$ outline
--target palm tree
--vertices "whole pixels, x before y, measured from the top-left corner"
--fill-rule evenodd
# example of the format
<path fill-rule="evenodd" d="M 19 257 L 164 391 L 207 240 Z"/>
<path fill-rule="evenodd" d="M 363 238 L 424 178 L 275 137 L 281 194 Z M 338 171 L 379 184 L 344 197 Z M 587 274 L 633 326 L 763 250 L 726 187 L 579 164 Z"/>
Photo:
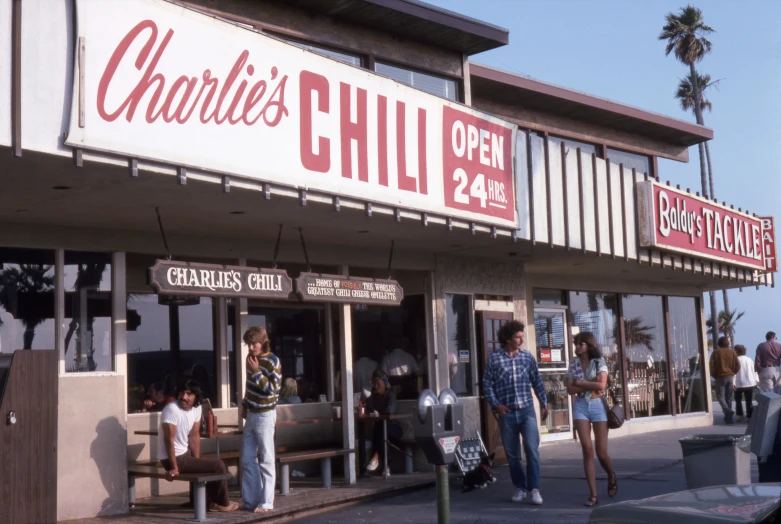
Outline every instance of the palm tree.
<path fill-rule="evenodd" d="M 689 4 L 677 14 L 670 12 L 665 17 L 666 22 L 658 38 L 667 41 L 665 53 L 668 57 L 672 51 L 678 60 L 690 68 L 690 78 L 693 85 L 695 117 L 698 124 L 703 126 L 701 96 L 701 92 L 695 67 L 695 63 L 699 62 L 711 50 L 712 44 L 705 36 L 715 31 L 704 23 L 701 10 Z M 705 160 L 704 148 L 703 144 L 699 144 L 702 193 L 705 198 L 709 198 Z M 710 295 L 711 315 L 715 316 L 717 311 L 715 294 L 711 290 Z M 712 334 L 714 342 L 718 335 L 714 327 Z"/>
<path fill-rule="evenodd" d="M 718 324 L 715 326 L 719 333 L 723 334 L 728 340 L 729 346 L 732 347 L 734 342 L 735 325 L 744 314 L 744 312 L 722 310 L 718 315 Z M 707 321 L 707 326 L 713 328 L 714 326 L 712 315 Z"/>
<path fill-rule="evenodd" d="M 46 301 L 45 294 L 54 292 L 54 277 L 47 274 L 52 270 L 52 265 L 28 264 L 12 265 L 0 270 L 0 306 L 20 320 L 25 328 L 23 336 L 23 349 L 31 349 L 35 334 L 35 328 L 52 316 L 48 308 L 37 303 L 38 299 Z M 20 306 L 20 299 L 25 301 L 25 297 L 35 302 L 28 302 Z"/>
<path fill-rule="evenodd" d="M 624 319 L 625 337 L 625 346 L 628 348 L 638 346 L 644 346 L 650 351 L 654 350 L 652 344 L 654 340 L 655 336 L 651 331 L 655 327 L 642 324 L 643 319 L 639 317 L 629 318 Z M 620 338 L 616 335 L 616 339 Z"/>
<path fill-rule="evenodd" d="M 712 102 L 705 97 L 705 91 L 711 87 L 718 87 L 720 80 L 712 81 L 710 75 L 706 74 L 702 75 L 695 71 L 696 78 L 692 78 L 691 74 L 680 81 L 676 97 L 680 101 L 683 111 L 694 111 L 696 98 L 694 88 L 696 84 L 699 88 L 699 95 L 702 111 L 712 112 Z M 707 140 L 704 145 L 707 162 L 710 197 L 715 200 L 715 192 L 714 179 L 709 147 Z M 723 294 L 724 310 L 730 311 L 728 292 L 725 288 Z M 705 119 L 701 117 L 703 125 Z"/>
<path fill-rule="evenodd" d="M 79 264 L 76 278 L 73 288 L 76 292 L 84 289 L 97 289 L 102 281 L 103 275 L 107 267 L 107 263 L 88 263 L 84 264 Z M 90 337 L 90 341 L 78 339 L 77 347 L 79 348 L 79 352 L 77 366 L 81 365 L 80 361 L 81 353 L 86 347 L 89 347 L 89 352 L 87 356 L 87 369 L 76 369 L 79 371 L 94 371 L 97 366 L 94 360 L 94 356 L 95 348 L 92 342 L 95 314 L 88 307 L 87 314 L 87 320 L 85 328 Z M 80 319 L 77 313 L 78 309 L 74 303 L 73 314 L 65 339 L 65 354 L 67 354 L 68 349 L 71 339 L 79 325 Z"/>

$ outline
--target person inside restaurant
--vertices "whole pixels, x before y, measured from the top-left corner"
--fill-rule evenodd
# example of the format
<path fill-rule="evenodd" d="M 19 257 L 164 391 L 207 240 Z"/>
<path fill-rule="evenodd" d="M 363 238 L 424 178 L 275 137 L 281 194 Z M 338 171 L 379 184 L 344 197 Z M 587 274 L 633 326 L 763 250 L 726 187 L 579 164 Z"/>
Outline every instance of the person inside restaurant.
<path fill-rule="evenodd" d="M 390 388 L 388 376 L 381 368 L 373 373 L 373 388 L 370 396 L 366 401 L 365 406 L 367 415 L 390 415 L 395 413 L 397 409 L 396 395 Z M 374 424 L 372 436 L 372 443 L 373 455 L 367 466 L 367 471 L 374 471 L 378 469 L 380 464 L 384 463 L 384 455 L 385 451 L 383 429 L 383 424 L 379 422 Z M 399 447 L 403 431 L 397 420 L 387 420 L 387 435 L 389 443 Z M 384 475 L 389 475 L 389 472 L 383 472 Z"/>

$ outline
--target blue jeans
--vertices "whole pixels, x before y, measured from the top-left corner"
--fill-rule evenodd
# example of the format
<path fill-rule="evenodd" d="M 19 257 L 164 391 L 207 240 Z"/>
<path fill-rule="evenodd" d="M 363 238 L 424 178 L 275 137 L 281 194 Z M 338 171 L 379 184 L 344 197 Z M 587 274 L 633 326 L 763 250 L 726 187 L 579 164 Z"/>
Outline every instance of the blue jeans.
<path fill-rule="evenodd" d="M 248 413 L 243 431 L 241 457 L 242 471 L 242 498 L 245 508 L 252 510 L 256 508 L 273 509 L 275 489 L 275 450 L 274 437 L 276 418 L 276 411 L 272 410 L 264 413 Z M 261 461 L 257 460 L 260 453 Z"/>
<path fill-rule="evenodd" d="M 533 406 L 529 406 L 520 410 L 507 413 L 498 419 L 503 444 L 508 460 L 512 482 L 515 487 L 527 491 L 540 488 L 539 444 L 540 440 L 536 414 Z M 521 437 L 527 464 L 526 474 L 524 474 L 520 455 Z"/>

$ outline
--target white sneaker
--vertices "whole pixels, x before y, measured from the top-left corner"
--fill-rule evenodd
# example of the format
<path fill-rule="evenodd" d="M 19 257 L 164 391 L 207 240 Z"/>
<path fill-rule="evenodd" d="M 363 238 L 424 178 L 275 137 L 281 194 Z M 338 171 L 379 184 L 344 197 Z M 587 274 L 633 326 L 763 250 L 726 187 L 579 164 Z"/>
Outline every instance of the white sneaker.
<path fill-rule="evenodd" d="M 377 458 L 373 458 L 368 464 L 365 468 L 369 471 L 376 471 L 379 466 L 379 462 Z"/>
<path fill-rule="evenodd" d="M 521 502 L 525 499 L 526 495 L 526 493 L 523 489 L 517 488 L 514 496 L 512 496 L 511 501 L 516 503 Z"/>
<path fill-rule="evenodd" d="M 543 504 L 543 500 L 540 493 L 538 489 L 535 489 L 531 491 L 531 498 L 530 503 L 536 505 L 541 505 Z"/>

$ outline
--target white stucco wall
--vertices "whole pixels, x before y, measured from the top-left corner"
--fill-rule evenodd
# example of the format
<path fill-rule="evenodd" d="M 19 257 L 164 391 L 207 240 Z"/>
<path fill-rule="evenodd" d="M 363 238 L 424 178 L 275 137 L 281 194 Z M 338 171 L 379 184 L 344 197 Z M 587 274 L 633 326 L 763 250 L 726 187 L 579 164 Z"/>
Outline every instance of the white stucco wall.
<path fill-rule="evenodd" d="M 126 513 L 128 509 L 126 434 L 125 409 L 123 404 L 125 385 L 125 377 L 121 375 L 96 375 L 92 376 L 60 376 L 59 383 L 57 515 L 59 520 L 63 520 Z"/>
<path fill-rule="evenodd" d="M 24 0 L 22 14 L 22 149 L 65 155 L 72 154 L 62 146 L 65 132 L 68 127 L 71 102 L 73 71 L 73 2 L 69 0 Z M 10 4 L 12 0 L 0 0 L 0 5 Z M 4 19 L 0 6 L 0 25 Z M 0 118 L 2 118 L 2 106 L 0 101 Z M 0 86 L 0 100 L 4 97 Z M 0 26 L 0 35 L 5 35 Z M 0 58 L 0 71 L 3 62 Z"/>
<path fill-rule="evenodd" d="M 12 0 L 0 0 L 0 145 L 5 146 L 11 146 L 11 87 L 12 83 L 11 74 L 12 46 Z"/>

